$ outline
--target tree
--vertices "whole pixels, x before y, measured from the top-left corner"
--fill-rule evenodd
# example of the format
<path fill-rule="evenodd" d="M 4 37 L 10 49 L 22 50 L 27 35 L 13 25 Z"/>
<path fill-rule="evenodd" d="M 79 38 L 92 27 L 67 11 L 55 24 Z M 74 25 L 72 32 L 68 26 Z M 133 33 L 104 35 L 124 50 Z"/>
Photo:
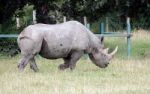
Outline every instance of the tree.
<path fill-rule="evenodd" d="M 21 9 L 26 3 L 26 0 L 1 0 L 0 3 L 0 19 L 1 17 L 0 24 L 1 24 L 9 20 L 12 16 L 13 14 L 14 16 L 14 14 L 17 9 Z"/>
<path fill-rule="evenodd" d="M 34 5 L 34 9 L 36 9 L 37 13 L 36 17 L 37 15 L 37 22 L 40 23 L 56 23 L 56 22 L 53 17 L 52 17 L 49 15 L 48 15 L 50 11 L 53 11 L 58 9 L 58 8 L 55 3 L 57 0 L 30 0 L 30 3 Z"/>
<path fill-rule="evenodd" d="M 0 3 L 0 19 L 1 17 L 0 24 L 1 24 L 9 20 L 13 15 L 18 15 L 14 13 L 16 10 L 20 10 L 25 6 L 23 5 L 29 4 L 34 5 L 34 9 L 38 10 L 37 11 L 37 22 L 40 23 L 56 23 L 56 19 L 57 21 L 59 17 L 58 16 L 62 15 L 67 16 L 68 19 L 72 19 L 82 21 L 80 22 L 84 22 L 82 20 L 83 16 L 87 16 L 89 22 L 94 22 L 106 16 L 115 16 L 121 19 L 121 21 L 125 22 L 125 18 L 128 16 L 132 18 L 132 22 L 135 23 L 136 23 L 140 26 L 144 26 L 148 27 L 150 24 L 150 17 L 149 19 L 150 13 L 150 0 L 1 0 Z M 144 23 L 146 24 L 140 25 L 138 24 Z M 53 17 L 52 15 L 53 12 Z"/>

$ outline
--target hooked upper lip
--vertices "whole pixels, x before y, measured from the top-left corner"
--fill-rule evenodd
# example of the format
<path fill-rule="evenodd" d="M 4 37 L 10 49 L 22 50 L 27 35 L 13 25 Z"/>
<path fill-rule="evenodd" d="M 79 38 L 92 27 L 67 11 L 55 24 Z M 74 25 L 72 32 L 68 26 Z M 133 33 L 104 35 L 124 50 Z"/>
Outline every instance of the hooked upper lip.
<path fill-rule="evenodd" d="M 105 68 L 109 65 L 107 64 L 103 64 L 105 65 L 101 66 L 101 68 Z"/>

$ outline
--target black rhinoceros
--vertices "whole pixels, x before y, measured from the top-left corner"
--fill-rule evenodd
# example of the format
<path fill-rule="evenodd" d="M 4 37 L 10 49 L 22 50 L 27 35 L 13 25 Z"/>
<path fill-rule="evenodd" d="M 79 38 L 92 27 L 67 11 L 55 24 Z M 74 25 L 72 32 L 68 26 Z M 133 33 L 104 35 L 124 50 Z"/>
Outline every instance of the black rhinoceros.
<path fill-rule="evenodd" d="M 83 25 L 79 22 L 75 21 L 69 21 L 64 23 L 53 25 L 43 24 L 39 24 L 31 25 L 25 28 L 20 34 L 17 39 L 18 45 L 21 51 L 22 58 L 19 63 L 18 66 L 19 70 L 23 70 L 25 67 L 29 62 L 30 60 L 30 68 L 34 70 L 35 72 L 39 70 L 38 69 L 35 60 L 35 56 L 38 54 L 43 57 L 49 59 L 54 59 L 63 58 L 64 62 L 64 64 L 59 65 L 59 69 L 63 70 L 64 69 L 69 68 L 72 70 L 75 68 L 76 64 L 76 63 L 85 53 L 89 55 L 89 57 L 96 66 L 103 68 L 108 67 L 106 66 L 110 63 L 109 62 L 117 51 L 118 47 L 116 47 L 114 51 L 110 53 L 108 53 L 107 48 L 105 51 L 101 45 L 101 43 L 100 39 Z"/>

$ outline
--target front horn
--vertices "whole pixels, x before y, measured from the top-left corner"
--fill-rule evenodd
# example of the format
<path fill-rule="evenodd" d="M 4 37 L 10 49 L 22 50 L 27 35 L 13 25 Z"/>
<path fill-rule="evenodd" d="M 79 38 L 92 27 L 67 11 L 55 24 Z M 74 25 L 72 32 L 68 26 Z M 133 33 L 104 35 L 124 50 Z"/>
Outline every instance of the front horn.
<path fill-rule="evenodd" d="M 118 49 L 118 46 L 116 46 L 115 50 L 109 54 L 112 58 L 117 51 Z"/>

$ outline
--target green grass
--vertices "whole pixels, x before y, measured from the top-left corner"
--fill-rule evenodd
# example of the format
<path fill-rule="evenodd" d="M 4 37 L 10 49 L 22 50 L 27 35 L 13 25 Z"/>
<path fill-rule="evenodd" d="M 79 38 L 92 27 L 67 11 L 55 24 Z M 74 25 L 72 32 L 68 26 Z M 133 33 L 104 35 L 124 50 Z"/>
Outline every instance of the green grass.
<path fill-rule="evenodd" d="M 19 73 L 16 66 L 16 62 L 17 62 L 19 58 L 14 58 L 10 60 L 2 59 L 0 65 L 0 94 L 54 94 L 149 94 L 150 90 L 150 79 L 149 81 L 150 75 L 150 63 L 150 59 L 138 60 L 122 60 L 114 59 L 108 68 L 104 69 L 101 69 L 97 67 L 88 60 L 84 59 L 81 59 L 78 63 L 76 68 L 73 72 L 68 69 L 69 70 L 64 71 L 60 71 L 56 68 L 59 64 L 63 63 L 62 60 L 50 61 L 52 60 L 46 60 L 41 58 L 37 58 L 38 62 L 38 66 L 41 70 L 37 73 L 35 73 L 27 67 L 23 73 Z"/>
<path fill-rule="evenodd" d="M 119 46 L 119 50 L 117 54 L 108 67 L 104 69 L 101 69 L 92 64 L 90 60 L 84 57 L 78 61 L 76 68 L 73 72 L 68 69 L 63 71 L 58 70 L 58 65 L 63 63 L 62 59 L 56 60 L 50 60 L 44 59 L 38 56 L 36 59 L 38 66 L 40 70 L 38 73 L 34 73 L 31 69 L 30 71 L 29 65 L 25 68 L 24 72 L 20 73 L 17 68 L 17 63 L 20 57 L 20 55 L 17 56 L 12 58 L 8 57 L 1 57 L 0 60 L 0 94 L 149 94 L 150 90 L 150 79 L 149 81 L 150 75 L 150 48 L 149 40 L 150 42 L 149 34 L 147 33 L 142 35 L 145 36 L 142 38 L 140 34 L 134 34 L 132 41 L 133 42 L 132 47 L 132 56 L 130 59 L 126 59 L 126 50 L 125 52 L 126 47 L 123 46 L 127 44 L 120 42 L 124 39 L 114 38 L 110 39 L 112 40 L 106 39 L 105 43 L 107 46 L 111 46 L 111 51 L 116 45 L 120 44 Z"/>

